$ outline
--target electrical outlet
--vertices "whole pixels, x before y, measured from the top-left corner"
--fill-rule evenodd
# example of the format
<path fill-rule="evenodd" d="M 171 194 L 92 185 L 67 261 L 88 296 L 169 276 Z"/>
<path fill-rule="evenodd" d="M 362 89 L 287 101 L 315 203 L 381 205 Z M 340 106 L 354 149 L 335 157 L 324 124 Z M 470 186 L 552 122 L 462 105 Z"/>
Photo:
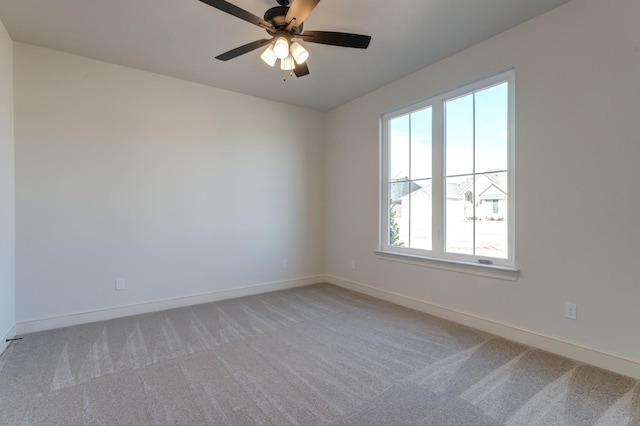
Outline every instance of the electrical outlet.
<path fill-rule="evenodd" d="M 123 278 L 117 278 L 115 281 L 115 289 L 118 290 L 124 290 L 125 288 L 125 279 Z"/>
<path fill-rule="evenodd" d="M 576 303 L 570 302 L 566 302 L 565 305 L 565 318 L 570 319 L 576 320 L 577 318 L 577 307 Z"/>
<path fill-rule="evenodd" d="M 284 269 L 288 269 L 288 261 L 287 259 L 283 259 L 282 262 L 282 268 Z"/>
<path fill-rule="evenodd" d="M 355 270 L 356 268 L 356 262 L 355 260 L 351 260 L 350 265 L 352 270 Z"/>

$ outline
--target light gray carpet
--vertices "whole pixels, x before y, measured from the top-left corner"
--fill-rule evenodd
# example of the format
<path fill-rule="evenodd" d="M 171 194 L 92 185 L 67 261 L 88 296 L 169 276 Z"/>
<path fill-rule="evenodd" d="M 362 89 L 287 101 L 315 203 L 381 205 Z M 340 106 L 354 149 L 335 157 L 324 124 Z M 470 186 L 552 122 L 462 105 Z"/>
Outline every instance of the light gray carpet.
<path fill-rule="evenodd" d="M 163 425 L 167 424 L 280 425 L 403 425 L 640 425 L 640 386 L 637 381 L 582 364 L 326 284 L 31 334 L 12 344 L 0 359 L 0 425 Z"/>

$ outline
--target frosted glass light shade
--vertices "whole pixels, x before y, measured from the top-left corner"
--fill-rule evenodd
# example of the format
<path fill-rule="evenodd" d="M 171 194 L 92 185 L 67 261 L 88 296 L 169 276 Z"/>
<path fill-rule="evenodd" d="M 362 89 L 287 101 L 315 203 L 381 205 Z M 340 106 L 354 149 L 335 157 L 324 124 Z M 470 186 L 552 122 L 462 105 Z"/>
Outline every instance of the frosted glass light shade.
<path fill-rule="evenodd" d="M 282 59 L 286 58 L 289 54 L 289 42 L 286 37 L 281 36 L 276 39 L 276 40 L 274 44 L 274 52 L 277 58 Z"/>
<path fill-rule="evenodd" d="M 295 67 L 294 58 L 290 55 L 285 58 L 281 59 L 281 69 L 284 70 L 293 70 Z"/>
<path fill-rule="evenodd" d="M 309 53 L 300 43 L 296 42 L 295 42 L 291 44 L 290 48 L 291 54 L 297 63 L 300 64 L 304 63 L 308 58 L 309 57 Z"/>
<path fill-rule="evenodd" d="M 274 66 L 277 60 L 277 56 L 275 55 L 274 48 L 273 44 L 270 44 L 268 48 L 262 53 L 261 58 L 265 63 L 272 67 Z"/>

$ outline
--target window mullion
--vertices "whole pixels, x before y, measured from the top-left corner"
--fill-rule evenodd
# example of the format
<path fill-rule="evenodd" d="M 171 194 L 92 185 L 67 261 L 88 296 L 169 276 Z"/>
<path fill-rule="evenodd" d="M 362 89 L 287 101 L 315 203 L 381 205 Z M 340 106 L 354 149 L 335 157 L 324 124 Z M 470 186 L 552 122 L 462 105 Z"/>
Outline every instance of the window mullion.
<path fill-rule="evenodd" d="M 476 227 L 477 219 L 476 202 L 477 198 L 476 187 L 476 96 L 474 92 L 472 99 L 473 101 L 472 106 L 472 131 L 472 169 L 473 197 L 472 201 L 473 209 L 473 218 L 472 223 L 473 227 L 472 236 L 472 252 L 474 257 L 476 254 Z"/>
<path fill-rule="evenodd" d="M 382 142 L 383 148 L 382 150 L 381 167 L 383 171 L 382 181 L 384 185 L 381 196 L 384 197 L 384 202 L 380 203 L 384 207 L 380 213 L 381 217 L 382 229 L 381 233 L 380 244 L 384 247 L 390 247 L 390 209 L 391 205 L 390 200 L 390 166 L 390 134 L 388 119 L 383 119 L 382 124 L 383 139 Z"/>
<path fill-rule="evenodd" d="M 435 255 L 443 255 L 445 244 L 445 199 L 446 195 L 445 190 L 444 166 L 445 162 L 444 137 L 444 104 L 443 99 L 436 99 L 432 107 L 432 195 L 432 249 Z"/>
<path fill-rule="evenodd" d="M 413 218 L 412 215 L 412 114 L 409 114 L 409 149 L 408 184 L 408 211 L 407 213 L 408 217 L 408 229 L 407 246 L 411 249 L 412 225 Z"/>

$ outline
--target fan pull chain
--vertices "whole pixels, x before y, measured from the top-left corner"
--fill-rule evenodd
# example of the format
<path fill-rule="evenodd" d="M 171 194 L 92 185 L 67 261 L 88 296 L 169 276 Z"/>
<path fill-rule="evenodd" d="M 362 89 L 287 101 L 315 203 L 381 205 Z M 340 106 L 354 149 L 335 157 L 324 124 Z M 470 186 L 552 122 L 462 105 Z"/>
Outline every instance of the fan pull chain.
<path fill-rule="evenodd" d="M 287 77 L 291 77 L 293 76 L 293 69 L 289 74 L 288 76 L 286 74 L 283 78 L 283 82 L 285 82 L 287 79 Z"/>

